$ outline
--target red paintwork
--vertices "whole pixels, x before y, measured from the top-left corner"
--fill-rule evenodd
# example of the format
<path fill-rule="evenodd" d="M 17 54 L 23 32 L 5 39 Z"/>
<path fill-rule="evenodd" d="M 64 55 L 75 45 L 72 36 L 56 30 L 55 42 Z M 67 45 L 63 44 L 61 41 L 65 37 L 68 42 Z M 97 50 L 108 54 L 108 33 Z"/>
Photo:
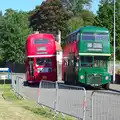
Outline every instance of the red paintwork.
<path fill-rule="evenodd" d="M 39 33 L 41 34 L 32 34 L 28 36 L 26 43 L 26 68 L 27 70 L 26 74 L 26 78 L 29 83 L 37 83 L 41 81 L 41 80 L 45 80 L 56 81 L 57 79 L 57 74 L 56 63 L 57 65 L 56 60 L 56 52 L 55 39 L 53 35 L 51 34 L 43 34 Z M 48 73 L 44 72 L 38 72 L 38 68 L 46 68 L 51 66 L 47 65 L 36 65 L 36 59 L 38 58 L 48 58 L 52 59 L 52 72 L 46 72 Z M 34 39 L 48 39 L 49 41 L 49 43 L 47 44 L 34 44 Z M 30 76 L 30 71 L 29 60 L 32 58 L 34 62 L 33 67 L 34 71 L 34 75 L 32 76 Z M 46 50 L 39 50 L 39 53 L 42 52 L 43 52 L 42 54 L 40 54 L 36 53 L 38 52 L 37 48 L 39 47 L 46 47 Z M 43 54 L 45 52 L 46 52 L 48 53 Z"/>
<path fill-rule="evenodd" d="M 36 55 L 37 50 L 37 46 L 38 47 L 46 46 L 47 48 L 48 55 L 52 55 L 56 53 L 55 44 L 55 39 L 53 35 L 51 34 L 32 34 L 28 36 L 26 46 L 26 55 L 27 57 Z M 47 44 L 36 44 L 32 43 L 34 42 L 34 39 L 40 39 L 41 38 L 45 38 L 49 40 L 49 43 Z"/>
<path fill-rule="evenodd" d="M 66 59 L 65 61 L 66 57 L 68 60 L 68 58 L 70 54 L 70 53 L 74 53 L 74 55 L 77 55 L 78 54 L 78 50 L 77 46 L 78 44 L 77 40 L 73 41 L 75 42 L 69 43 L 63 48 L 63 59 L 62 64 L 63 62 L 62 67 L 62 78 L 64 81 L 64 75 L 66 71 L 66 64 L 65 66 L 66 63 Z"/>

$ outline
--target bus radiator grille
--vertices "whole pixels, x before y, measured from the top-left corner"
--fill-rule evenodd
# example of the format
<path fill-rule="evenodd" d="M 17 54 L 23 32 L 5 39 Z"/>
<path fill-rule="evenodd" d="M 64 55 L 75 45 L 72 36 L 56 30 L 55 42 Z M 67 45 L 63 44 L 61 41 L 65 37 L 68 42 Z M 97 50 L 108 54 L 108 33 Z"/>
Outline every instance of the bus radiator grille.
<path fill-rule="evenodd" d="M 88 74 L 87 77 L 87 84 L 94 85 L 101 85 L 102 81 L 102 75 L 100 74 Z"/>

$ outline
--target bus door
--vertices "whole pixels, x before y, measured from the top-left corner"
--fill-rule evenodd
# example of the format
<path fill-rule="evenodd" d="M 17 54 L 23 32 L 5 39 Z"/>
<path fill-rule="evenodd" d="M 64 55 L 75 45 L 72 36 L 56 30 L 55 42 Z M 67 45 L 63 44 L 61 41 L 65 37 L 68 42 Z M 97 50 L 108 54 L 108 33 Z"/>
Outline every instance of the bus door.
<path fill-rule="evenodd" d="M 31 58 L 29 60 L 29 71 L 30 77 L 33 77 L 34 75 L 34 60 L 35 59 Z"/>

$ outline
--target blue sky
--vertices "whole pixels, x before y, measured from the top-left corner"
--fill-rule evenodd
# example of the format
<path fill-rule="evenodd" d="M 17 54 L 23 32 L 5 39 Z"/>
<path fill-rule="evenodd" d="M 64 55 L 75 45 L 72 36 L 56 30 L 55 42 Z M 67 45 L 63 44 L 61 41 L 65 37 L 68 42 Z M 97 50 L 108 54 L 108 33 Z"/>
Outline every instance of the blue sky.
<path fill-rule="evenodd" d="M 40 5 L 43 0 L 0 0 L 0 11 L 1 9 L 4 14 L 5 12 L 5 10 L 9 8 L 11 8 L 15 10 L 21 10 L 26 11 L 33 10 L 34 9 L 36 5 Z"/>
<path fill-rule="evenodd" d="M 26 11 L 33 10 L 34 9 L 36 5 L 40 5 L 43 0 L 0 0 L 1 1 L 0 4 L 0 11 L 1 9 L 4 14 L 5 12 L 5 10 L 9 8 L 11 8 L 15 10 L 21 10 Z M 91 12 L 92 10 L 95 14 L 97 9 L 98 11 L 98 6 L 99 0 L 92 0 L 93 2 L 91 10 Z"/>
<path fill-rule="evenodd" d="M 96 15 L 96 13 L 98 9 L 98 7 L 100 0 L 92 0 L 92 2 L 91 11 L 93 11 Z"/>

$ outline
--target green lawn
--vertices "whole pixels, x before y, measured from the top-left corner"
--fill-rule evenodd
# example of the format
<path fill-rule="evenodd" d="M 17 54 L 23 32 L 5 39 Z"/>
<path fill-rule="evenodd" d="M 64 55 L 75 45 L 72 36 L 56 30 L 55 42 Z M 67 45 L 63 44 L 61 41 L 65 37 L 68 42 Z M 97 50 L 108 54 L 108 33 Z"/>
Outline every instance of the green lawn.
<path fill-rule="evenodd" d="M 11 89 L 10 85 L 0 85 L 0 120 L 54 120 L 52 119 L 57 120 L 74 120 L 74 118 L 67 116 L 64 117 L 64 119 L 60 113 L 57 117 L 54 118 L 55 114 L 54 112 L 47 108 L 44 108 L 32 101 L 28 100 L 20 99 L 16 97 L 16 96 Z"/>

